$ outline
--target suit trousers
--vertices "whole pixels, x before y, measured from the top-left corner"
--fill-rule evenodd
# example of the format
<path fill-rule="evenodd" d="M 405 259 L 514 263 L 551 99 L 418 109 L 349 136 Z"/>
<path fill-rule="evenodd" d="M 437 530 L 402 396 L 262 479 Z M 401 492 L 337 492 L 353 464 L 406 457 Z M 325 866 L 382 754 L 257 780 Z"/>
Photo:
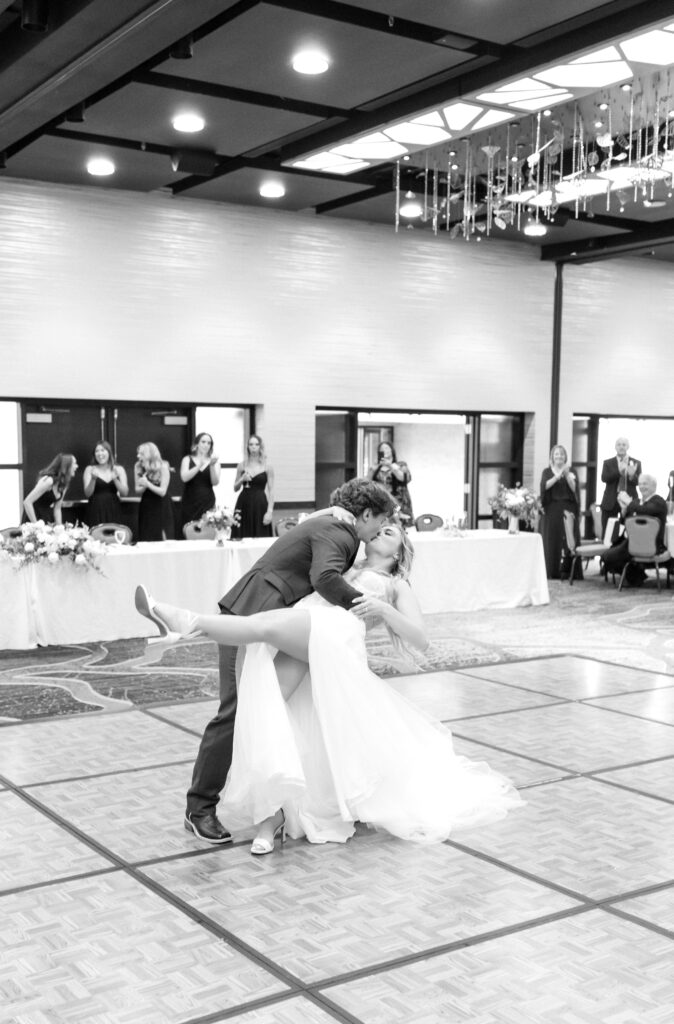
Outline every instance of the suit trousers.
<path fill-rule="evenodd" d="M 215 809 L 228 774 L 232 759 L 234 729 L 237 704 L 236 664 L 238 648 L 230 646 L 219 646 L 220 704 L 216 715 L 207 725 L 203 735 L 193 771 L 192 782 L 187 794 L 187 812 L 197 817 Z"/>

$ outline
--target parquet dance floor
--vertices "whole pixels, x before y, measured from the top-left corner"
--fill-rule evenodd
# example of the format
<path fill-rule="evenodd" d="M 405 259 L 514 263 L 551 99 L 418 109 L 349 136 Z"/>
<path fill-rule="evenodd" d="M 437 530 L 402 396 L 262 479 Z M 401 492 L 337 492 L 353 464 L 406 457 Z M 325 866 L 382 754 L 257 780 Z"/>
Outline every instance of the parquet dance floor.
<path fill-rule="evenodd" d="M 459 833 L 445 844 L 423 848 L 363 829 L 345 846 L 290 841 L 271 856 L 253 859 L 242 836 L 229 847 L 206 848 L 182 829 L 184 793 L 203 726 L 214 711 L 214 700 L 68 715 L 0 725 L 0 1022 L 6 1024 L 303 1024 L 670 1024 L 674 1018 L 674 677 L 569 655 L 394 678 L 389 684 L 450 725 L 458 752 L 485 761 L 513 778 L 528 804 L 495 825 Z"/>

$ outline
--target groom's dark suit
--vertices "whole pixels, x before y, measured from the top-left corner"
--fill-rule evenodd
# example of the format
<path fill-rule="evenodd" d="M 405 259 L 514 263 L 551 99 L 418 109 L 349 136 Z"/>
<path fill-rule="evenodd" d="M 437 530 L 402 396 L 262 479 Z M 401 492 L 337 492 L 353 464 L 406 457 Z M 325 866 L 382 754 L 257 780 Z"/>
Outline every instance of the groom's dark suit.
<path fill-rule="evenodd" d="M 328 515 L 308 519 L 279 538 L 219 602 L 224 614 L 248 615 L 261 611 L 291 606 L 312 591 L 316 591 L 329 602 L 350 609 L 353 599 L 361 593 L 344 581 L 343 574 L 354 562 L 359 546 L 359 540 L 354 526 Z M 187 811 L 197 816 L 215 808 L 231 765 L 233 736 L 237 701 L 235 668 L 237 647 L 220 646 L 220 705 L 217 715 L 206 727 L 194 768 L 192 784 L 187 796 Z"/>

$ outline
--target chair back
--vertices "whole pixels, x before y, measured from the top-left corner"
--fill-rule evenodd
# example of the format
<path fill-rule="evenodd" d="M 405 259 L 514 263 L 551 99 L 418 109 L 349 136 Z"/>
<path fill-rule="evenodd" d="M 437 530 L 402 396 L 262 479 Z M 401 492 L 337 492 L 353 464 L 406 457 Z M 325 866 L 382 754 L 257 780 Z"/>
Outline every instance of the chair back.
<path fill-rule="evenodd" d="M 20 526 L 16 527 L 11 527 L 5 528 L 0 530 L 0 535 L 5 541 L 12 540 L 22 537 L 22 530 Z"/>
<path fill-rule="evenodd" d="M 92 538 L 107 544 L 121 543 L 127 545 L 131 544 L 133 535 L 131 530 L 127 525 L 111 522 L 97 525 L 91 529 L 90 534 Z M 122 539 L 118 540 L 119 535 Z"/>
<path fill-rule="evenodd" d="M 564 518 L 564 523 L 565 537 L 568 550 L 571 555 L 575 554 L 576 547 L 575 530 L 575 517 L 574 513 L 568 510 L 564 510 L 563 516 Z"/>
<path fill-rule="evenodd" d="M 443 518 L 434 514 L 424 514 L 417 517 L 414 524 L 417 532 L 432 531 L 441 528 L 443 525 Z"/>
<path fill-rule="evenodd" d="M 286 517 L 278 520 L 274 523 L 274 532 L 277 537 L 282 535 L 298 525 L 298 517 Z"/>
<path fill-rule="evenodd" d="M 203 524 L 198 520 L 188 522 L 183 527 L 183 535 L 186 540 L 210 540 L 215 539 L 216 535 L 215 527 L 209 524 Z"/>
<path fill-rule="evenodd" d="M 660 530 L 660 522 L 656 517 L 636 515 L 628 518 L 625 523 L 625 530 L 628 541 L 628 551 L 631 557 L 643 558 L 655 557 L 657 550 L 657 537 Z"/>
<path fill-rule="evenodd" d="M 591 511 L 594 533 L 595 538 L 598 540 L 603 541 L 602 515 L 601 508 L 595 502 L 591 506 Z"/>

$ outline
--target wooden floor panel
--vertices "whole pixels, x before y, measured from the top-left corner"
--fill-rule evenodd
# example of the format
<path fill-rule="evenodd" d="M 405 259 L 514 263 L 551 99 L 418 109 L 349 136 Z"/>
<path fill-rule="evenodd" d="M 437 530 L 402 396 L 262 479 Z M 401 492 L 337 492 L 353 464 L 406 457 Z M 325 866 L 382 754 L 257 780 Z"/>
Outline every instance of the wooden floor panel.
<path fill-rule="evenodd" d="M 443 721 L 470 716 L 485 715 L 545 704 L 553 702 L 554 698 L 505 686 L 476 677 L 469 680 L 456 671 L 400 677 L 389 680 L 389 684 L 400 693 L 427 713 Z"/>
<path fill-rule="evenodd" d="M 22 785 L 122 770 L 195 758 L 199 740 L 185 732 L 137 711 L 127 713 L 73 716 L 69 718 L 2 727 L 2 742 L 0 746 L 0 773 L 15 784 Z"/>
<path fill-rule="evenodd" d="M 144 868 L 142 872 L 306 982 L 353 970 L 577 906 L 575 901 L 444 845 L 421 847 L 372 833 L 359 836 L 345 845 L 312 846 L 302 842 L 290 843 L 274 857 L 252 858 L 246 847 L 228 850 L 226 856 L 178 860 Z"/>
<path fill-rule="evenodd" d="M 674 802 L 674 758 L 668 758 L 637 766 L 604 773 L 599 778 L 627 786 L 664 799 Z"/>
<path fill-rule="evenodd" d="M 641 717 L 674 726 L 674 684 L 670 687 L 644 692 L 603 698 L 590 701 L 592 705 Z"/>
<path fill-rule="evenodd" d="M 567 770 L 581 772 L 600 770 L 667 756 L 674 756 L 674 730 L 669 726 L 612 713 L 589 705 L 571 703 L 515 712 L 505 715 L 466 720 L 456 724 L 455 731 L 465 738 L 494 744 L 515 753 L 542 760 Z"/>
<path fill-rule="evenodd" d="M 633 924 L 595 911 L 471 947 L 326 990 L 330 998 L 365 1024 L 520 1024 L 670 1024 L 674 1002 L 674 943 Z"/>
<path fill-rule="evenodd" d="M 667 929 L 674 937 L 674 887 L 658 891 L 642 896 L 622 901 L 616 904 L 616 908 L 623 912 L 632 915 L 661 928 Z"/>
<path fill-rule="evenodd" d="M 583 699 L 639 690 L 673 686 L 674 679 L 670 676 L 569 655 L 564 657 L 538 659 L 459 670 L 462 674 L 523 687 L 565 699 Z"/>
<path fill-rule="evenodd" d="M 0 892 L 108 868 L 111 864 L 58 825 L 54 823 L 19 797 L 10 792 L 5 791 L 0 794 L 0 819 L 2 823 L 2 838 L 0 842 Z M 0 920 L 2 915 L 2 904 L 0 904 Z"/>
<path fill-rule="evenodd" d="M 141 885 L 120 872 L 2 897 L 0 925 L 0 1021 L 14 1021 L 26 1024 L 175 1024 L 287 990 L 287 986 Z"/>
<path fill-rule="evenodd" d="M 674 805 L 603 784 L 592 779 L 574 778 L 526 790 L 527 806 L 523 814 L 512 815 L 488 829 L 475 830 L 462 840 L 464 844 L 541 878 L 594 899 L 601 899 L 663 882 L 674 882 Z"/>

